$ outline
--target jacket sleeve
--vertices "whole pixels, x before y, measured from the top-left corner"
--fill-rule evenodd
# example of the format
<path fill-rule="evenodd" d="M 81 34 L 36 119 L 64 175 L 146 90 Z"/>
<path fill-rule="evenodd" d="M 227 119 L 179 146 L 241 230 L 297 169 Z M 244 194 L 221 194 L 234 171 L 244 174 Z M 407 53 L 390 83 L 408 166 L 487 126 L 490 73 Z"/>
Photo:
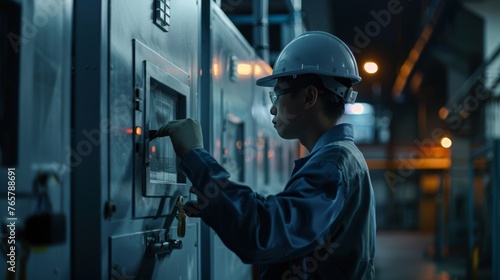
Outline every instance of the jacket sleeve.
<path fill-rule="evenodd" d="M 246 263 L 257 263 L 262 264 L 290 260 L 311 252 L 317 247 L 326 244 L 329 230 L 341 210 L 345 200 L 345 188 L 340 170 L 336 164 L 321 162 L 310 162 L 292 177 L 285 190 L 279 194 L 263 197 L 252 191 L 250 187 L 235 183 L 229 180 L 229 175 L 208 152 L 201 148 L 197 148 L 184 155 L 181 162 L 181 169 L 191 181 L 196 190 L 201 218 L 207 224 L 218 234 L 225 245 L 234 252 Z"/>

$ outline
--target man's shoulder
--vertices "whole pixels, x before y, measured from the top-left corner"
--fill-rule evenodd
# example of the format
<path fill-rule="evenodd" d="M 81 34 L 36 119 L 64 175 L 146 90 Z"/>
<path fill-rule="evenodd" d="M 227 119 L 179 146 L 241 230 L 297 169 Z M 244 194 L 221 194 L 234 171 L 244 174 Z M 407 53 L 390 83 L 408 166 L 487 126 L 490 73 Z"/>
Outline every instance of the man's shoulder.
<path fill-rule="evenodd" d="M 347 156 L 353 154 L 357 154 L 361 152 L 359 150 L 352 140 L 337 140 L 337 141 L 333 141 L 319 148 L 313 156 L 313 158 L 329 158 L 333 156 Z"/>
<path fill-rule="evenodd" d="M 322 147 L 315 153 L 311 159 L 313 161 L 332 162 L 336 163 L 340 167 L 354 164 L 364 169 L 367 168 L 365 159 L 359 148 L 355 145 L 353 141 L 347 140 L 338 140 L 330 143 Z"/>

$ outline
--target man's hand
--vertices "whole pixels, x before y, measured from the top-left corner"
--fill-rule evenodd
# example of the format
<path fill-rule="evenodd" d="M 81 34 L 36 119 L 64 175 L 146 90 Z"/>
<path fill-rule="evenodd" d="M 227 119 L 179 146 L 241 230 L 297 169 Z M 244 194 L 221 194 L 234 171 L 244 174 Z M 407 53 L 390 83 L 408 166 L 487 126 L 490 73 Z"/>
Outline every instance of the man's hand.
<path fill-rule="evenodd" d="M 161 137 L 166 136 L 170 137 L 175 151 L 177 155 L 182 156 L 186 153 L 195 148 L 203 147 L 203 139 L 202 134 L 201 127 L 198 121 L 197 121 L 190 118 L 186 119 L 175 120 L 170 122 L 158 129 L 157 134 Z"/>

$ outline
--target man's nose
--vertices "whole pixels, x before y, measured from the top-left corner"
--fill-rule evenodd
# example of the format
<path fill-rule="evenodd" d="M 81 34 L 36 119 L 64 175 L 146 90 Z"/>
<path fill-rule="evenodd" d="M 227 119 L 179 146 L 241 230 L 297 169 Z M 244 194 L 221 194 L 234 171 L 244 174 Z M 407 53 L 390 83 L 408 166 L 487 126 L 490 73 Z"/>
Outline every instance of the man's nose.
<path fill-rule="evenodd" d="M 273 103 L 270 109 L 270 114 L 272 115 L 276 115 L 277 113 L 277 109 L 275 105 Z"/>

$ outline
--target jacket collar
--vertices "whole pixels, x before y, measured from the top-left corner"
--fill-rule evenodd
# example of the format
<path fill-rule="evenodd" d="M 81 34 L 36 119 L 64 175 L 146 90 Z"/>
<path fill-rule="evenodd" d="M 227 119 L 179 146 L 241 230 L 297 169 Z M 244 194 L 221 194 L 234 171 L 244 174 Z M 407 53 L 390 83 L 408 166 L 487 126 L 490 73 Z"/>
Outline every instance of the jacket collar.
<path fill-rule="evenodd" d="M 315 152 L 324 146 L 332 142 L 343 140 L 347 140 L 354 141 L 353 132 L 353 125 L 346 123 L 342 123 L 337 125 L 336 125 L 324 133 L 318 140 L 315 144 L 310 154 L 316 153 Z"/>
<path fill-rule="evenodd" d="M 315 144 L 310 154 L 302 158 L 295 160 L 295 164 L 294 168 L 292 172 L 292 176 L 304 165 L 315 152 L 323 147 L 328 144 L 336 141 L 347 140 L 354 141 L 353 132 L 353 125 L 346 123 L 343 123 L 336 125 L 324 133 L 318 140 Z"/>

